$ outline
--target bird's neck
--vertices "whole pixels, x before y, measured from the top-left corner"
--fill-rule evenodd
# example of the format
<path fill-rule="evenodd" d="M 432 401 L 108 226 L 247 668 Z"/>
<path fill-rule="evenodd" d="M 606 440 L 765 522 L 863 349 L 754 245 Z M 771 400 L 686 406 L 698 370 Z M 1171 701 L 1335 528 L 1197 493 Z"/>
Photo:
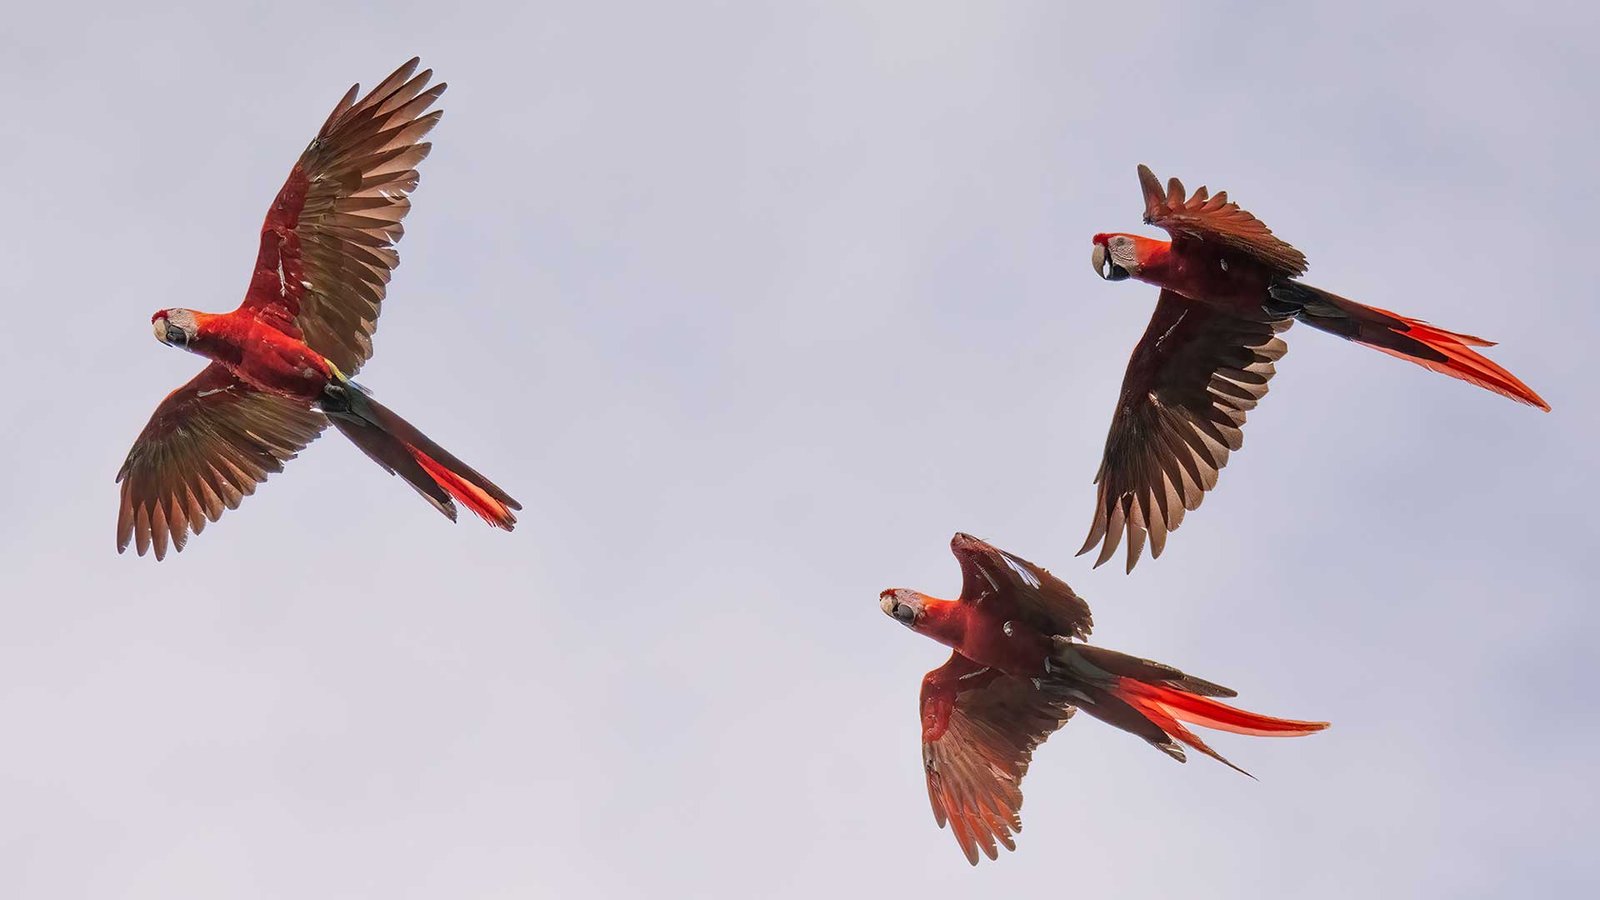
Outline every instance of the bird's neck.
<path fill-rule="evenodd" d="M 1136 255 L 1139 262 L 1139 272 L 1133 277 L 1140 281 L 1162 287 L 1168 286 L 1168 281 L 1177 274 L 1170 242 L 1141 236 L 1134 236 Z"/>
<path fill-rule="evenodd" d="M 966 610 L 958 601 L 938 599 L 922 595 L 924 609 L 924 613 L 917 623 L 915 630 L 951 648 L 959 648 L 965 639 L 966 627 Z"/>
<path fill-rule="evenodd" d="M 196 334 L 185 349 L 208 358 L 231 366 L 239 363 L 243 353 L 245 323 L 238 322 L 232 314 L 216 314 L 191 311 L 196 325 Z"/>

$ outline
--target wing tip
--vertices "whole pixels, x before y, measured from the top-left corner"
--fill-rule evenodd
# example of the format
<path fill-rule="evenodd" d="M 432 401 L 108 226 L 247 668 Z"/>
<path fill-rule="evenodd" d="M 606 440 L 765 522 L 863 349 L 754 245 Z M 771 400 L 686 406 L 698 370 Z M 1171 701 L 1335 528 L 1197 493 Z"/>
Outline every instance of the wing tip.
<path fill-rule="evenodd" d="M 1158 178 L 1148 166 L 1142 163 L 1137 166 L 1137 173 L 1146 207 L 1143 220 L 1147 224 L 1151 224 L 1154 212 L 1165 199 L 1165 194 Z"/>
<path fill-rule="evenodd" d="M 1090 534 L 1086 539 L 1084 543 L 1074 555 L 1075 557 L 1082 556 L 1090 551 L 1096 545 L 1098 536 L 1091 530 Z"/>

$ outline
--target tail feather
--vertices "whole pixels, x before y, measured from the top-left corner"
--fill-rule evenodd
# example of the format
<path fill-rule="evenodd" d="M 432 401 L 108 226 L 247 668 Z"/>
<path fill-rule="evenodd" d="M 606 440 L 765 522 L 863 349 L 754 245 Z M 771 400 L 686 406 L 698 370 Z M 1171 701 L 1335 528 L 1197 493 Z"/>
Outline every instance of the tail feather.
<path fill-rule="evenodd" d="M 1163 726 L 1161 722 L 1114 692 L 1098 686 L 1082 685 L 1075 692 L 1085 701 L 1080 708 L 1086 713 L 1107 724 L 1141 738 L 1180 762 L 1185 762 L 1186 758 L 1182 748 L 1173 739 L 1173 733 Z"/>
<path fill-rule="evenodd" d="M 360 420 L 336 415 L 330 417 L 335 427 L 371 459 L 391 474 L 398 475 L 445 516 L 455 522 L 457 515 L 451 495 L 432 478 L 403 444 L 375 426 Z"/>
<path fill-rule="evenodd" d="M 436 482 L 475 513 L 491 524 L 509 531 L 513 529 L 516 521 L 511 509 L 520 509 L 520 505 L 508 497 L 501 499 L 486 489 L 495 487 L 485 480 L 481 486 L 456 473 L 416 447 L 409 447 L 412 453 L 419 464 Z"/>
<path fill-rule="evenodd" d="M 1187 674 L 1172 666 L 1106 649 L 1082 644 L 1075 644 L 1060 638 L 1064 645 L 1062 649 L 1069 658 L 1086 661 L 1106 673 L 1148 683 L 1160 683 L 1193 694 L 1211 697 L 1234 697 L 1238 693 L 1231 689 Z"/>
<path fill-rule="evenodd" d="M 1166 735 L 1169 742 L 1178 741 L 1248 777 L 1255 779 L 1251 773 L 1229 760 L 1211 747 L 1197 735 L 1181 724 L 1171 711 L 1157 704 L 1129 703 Z M 1161 749 L 1171 753 L 1165 746 L 1156 745 Z M 1181 754 L 1178 758 L 1183 761 Z"/>
<path fill-rule="evenodd" d="M 456 519 L 455 501 L 460 502 L 491 525 L 510 532 L 517 521 L 513 511 L 522 509 L 520 504 L 486 478 L 444 449 L 398 415 L 353 385 L 336 394 L 340 403 L 324 405 L 335 426 L 379 465 L 402 478 L 452 521 Z"/>
<path fill-rule="evenodd" d="M 1242 735 L 1265 737 L 1288 737 L 1308 735 L 1325 729 L 1330 723 L 1283 719 L 1250 712 L 1213 699 L 1166 687 L 1125 678 L 1112 690 L 1132 705 L 1142 709 L 1159 708 L 1174 718 L 1200 726 Z"/>
<path fill-rule="evenodd" d="M 1243 710 L 1212 698 L 1219 696 L 1232 697 L 1235 692 L 1167 665 L 1058 638 L 1051 656 L 1050 676 L 1063 681 L 1082 702 L 1081 709 L 1098 719 L 1140 737 L 1180 761 L 1185 761 L 1181 743 L 1242 773 L 1250 774 L 1211 748 L 1183 723 L 1249 736 L 1288 737 L 1308 735 L 1325 729 L 1329 723 L 1275 718 Z"/>
<path fill-rule="evenodd" d="M 1500 394 L 1517 401 L 1550 411 L 1548 403 L 1510 372 L 1470 348 L 1494 346 L 1494 342 L 1471 335 L 1453 332 L 1376 307 L 1368 306 L 1298 282 L 1286 281 L 1274 285 L 1268 290 L 1277 306 L 1309 325 Z"/>

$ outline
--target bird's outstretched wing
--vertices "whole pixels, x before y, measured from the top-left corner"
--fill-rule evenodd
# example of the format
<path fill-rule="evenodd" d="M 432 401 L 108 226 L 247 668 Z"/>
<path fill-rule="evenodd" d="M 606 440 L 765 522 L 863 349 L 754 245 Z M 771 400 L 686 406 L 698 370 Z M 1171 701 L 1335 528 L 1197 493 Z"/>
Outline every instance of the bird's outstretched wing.
<path fill-rule="evenodd" d="M 1092 617 L 1088 604 L 1065 583 L 1045 569 L 965 533 L 956 533 L 951 542 L 951 549 L 963 571 L 963 586 L 960 599 L 966 603 L 991 602 L 1015 606 L 1015 615 L 1042 633 L 1081 639 L 1087 637 L 1092 627 Z"/>
<path fill-rule="evenodd" d="M 1182 183 L 1176 178 L 1170 179 L 1165 189 L 1147 166 L 1139 165 L 1138 174 L 1145 201 L 1144 222 L 1167 230 L 1176 241 L 1191 239 L 1217 243 L 1290 276 L 1303 275 L 1308 265 L 1303 253 L 1274 235 L 1268 227 L 1253 215 L 1227 199 L 1226 190 L 1210 196 L 1204 185 L 1188 198 Z"/>
<path fill-rule="evenodd" d="M 923 724 L 922 754 L 929 797 L 937 823 L 943 828 L 947 823 L 970 863 L 977 865 L 980 849 L 991 859 L 997 858 L 997 844 L 1015 850 L 1013 835 L 1020 831 L 1021 784 L 1035 748 L 1070 718 L 1075 708 L 1059 687 L 985 669 L 956 652 L 946 664 L 924 677 L 920 701 Z"/>
<path fill-rule="evenodd" d="M 1127 571 L 1132 571 L 1148 536 L 1153 556 L 1160 556 L 1168 532 L 1177 529 L 1186 510 L 1196 509 L 1215 482 L 1231 451 L 1240 450 L 1245 416 L 1268 391 L 1268 383 L 1287 347 L 1277 335 L 1291 324 L 1290 320 L 1260 322 L 1232 316 L 1163 290 L 1149 325 L 1129 360 L 1097 478 L 1098 494 L 1093 524 L 1080 555 L 1104 540 L 1096 566 L 1108 561 L 1127 532 Z"/>
<path fill-rule="evenodd" d="M 432 70 L 413 75 L 420 61 L 414 57 L 358 101 L 358 85 L 349 90 L 295 165 L 264 220 L 258 258 L 243 309 L 297 337 L 352 376 L 372 354 L 371 338 L 398 254 L 394 248 L 404 232 L 400 222 L 411 208 L 408 194 L 418 185 L 417 165 L 429 154 L 431 144 L 420 141 L 442 117 L 442 111 L 426 112 L 446 88 L 443 83 L 428 88 Z"/>
<path fill-rule="evenodd" d="M 164 558 L 169 544 L 181 552 L 191 531 L 198 535 L 207 523 L 232 508 L 313 439 L 327 425 L 324 416 L 307 405 L 249 388 L 218 363 L 212 363 L 193 379 L 167 396 L 159 405 L 131 449 L 116 478 L 121 485 L 121 502 L 117 526 L 117 547 L 120 554 L 132 540 L 141 556 L 153 546 L 157 560 Z"/>

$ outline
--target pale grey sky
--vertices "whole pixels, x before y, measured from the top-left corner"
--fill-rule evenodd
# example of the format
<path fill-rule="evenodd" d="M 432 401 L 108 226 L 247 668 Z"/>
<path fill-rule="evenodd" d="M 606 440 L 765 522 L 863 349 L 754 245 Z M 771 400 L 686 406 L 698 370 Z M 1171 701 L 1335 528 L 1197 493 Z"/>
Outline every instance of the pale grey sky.
<path fill-rule="evenodd" d="M 1595 518 L 1594 282 L 1597 14 L 1592 4 L 1089 4 L 1035 3 L 334 5 L 330 4 L 30 6 L 0 34 L 0 85 L 12 130 L 0 150 L 8 185 L 0 257 L 10 327 L 0 520 L 0 895 L 18 898 L 997 896 L 1544 897 L 1596 886 Z M 297 154 L 351 81 L 370 86 L 413 53 L 450 82 L 365 384 L 526 504 L 515 535 L 446 521 L 332 433 L 166 563 L 114 554 L 115 469 L 156 402 L 201 365 L 152 341 L 147 316 L 167 305 L 230 310 L 244 291 L 262 214 Z M 1093 475 L 1124 363 L 1155 302 L 1153 288 L 1099 282 L 1087 263 L 1092 232 L 1140 229 L 1136 163 L 1229 193 L 1309 254 L 1314 285 L 1503 342 L 1491 353 L 1554 404 L 1551 416 L 1304 328 L 1289 333 L 1290 351 L 1218 490 L 1134 576 L 1072 558 L 1090 520 Z M 1020 851 L 972 870 L 928 810 L 918 758 L 917 683 L 947 653 L 882 616 L 875 595 L 889 585 L 953 594 L 961 582 L 945 543 L 959 528 L 1054 569 L 1094 604 L 1099 644 L 1164 660 L 1239 689 L 1246 708 L 1334 722 L 1328 733 L 1294 741 L 1215 739 L 1258 783 L 1201 758 L 1184 766 L 1094 720 L 1075 721 L 1041 749 L 1027 783 Z"/>

